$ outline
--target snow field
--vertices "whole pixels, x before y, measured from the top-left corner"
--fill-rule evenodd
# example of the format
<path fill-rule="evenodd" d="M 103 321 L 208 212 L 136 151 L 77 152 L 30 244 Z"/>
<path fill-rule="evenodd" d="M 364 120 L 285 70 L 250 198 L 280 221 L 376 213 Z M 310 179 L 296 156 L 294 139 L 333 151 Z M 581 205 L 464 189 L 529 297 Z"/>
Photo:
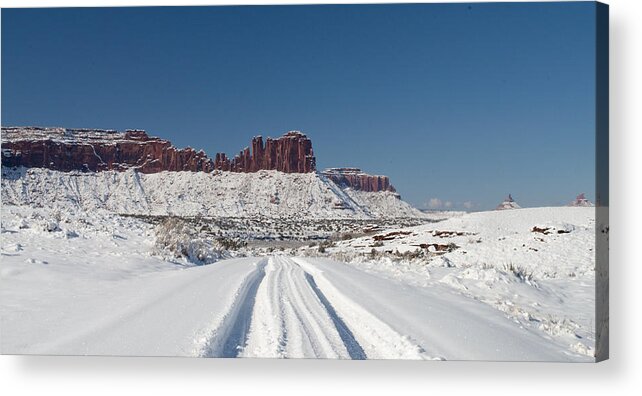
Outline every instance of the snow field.
<path fill-rule="evenodd" d="M 462 295 L 482 302 L 498 310 L 524 328 L 540 332 L 567 351 L 593 356 L 595 339 L 595 208 L 558 207 L 554 208 L 538 208 L 472 213 L 452 218 L 438 223 L 400 229 L 385 230 L 365 237 L 339 242 L 333 247 L 327 249 L 327 257 L 346 262 L 369 273 L 425 288 L 444 286 Z M 453 244 L 457 247 L 451 251 L 438 252 L 422 249 L 421 245 L 442 245 Z M 319 255 L 308 249 L 301 249 L 301 253 L 307 255 Z M 551 230 L 547 233 L 533 232 L 534 228 Z M 380 236 L 385 236 L 387 240 L 375 241 Z"/>
<path fill-rule="evenodd" d="M 296 258 L 277 256 L 223 260 L 207 266 L 191 266 L 163 261 L 140 248 L 151 233 L 143 222 L 97 214 L 94 226 L 80 227 L 87 219 L 61 221 L 57 231 L 48 231 L 35 225 L 47 223 L 47 211 L 10 207 L 3 211 L 3 223 L 1 313 L 1 353 L 153 356 L 248 357 L 386 359 L 456 359 L 587 360 L 581 353 L 568 352 L 538 333 L 528 330 L 480 302 L 456 294 L 445 287 L 421 288 L 392 277 L 370 274 L 353 266 L 324 259 Z M 63 237 L 65 227 L 75 227 L 79 236 L 72 238 Z"/>

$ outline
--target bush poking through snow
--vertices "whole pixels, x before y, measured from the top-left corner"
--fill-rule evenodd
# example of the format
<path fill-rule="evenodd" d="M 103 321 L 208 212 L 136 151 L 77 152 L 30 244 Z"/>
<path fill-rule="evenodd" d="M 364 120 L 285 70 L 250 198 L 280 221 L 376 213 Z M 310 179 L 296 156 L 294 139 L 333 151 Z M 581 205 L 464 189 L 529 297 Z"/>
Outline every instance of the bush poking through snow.
<path fill-rule="evenodd" d="M 327 240 L 320 243 L 318 248 L 317 251 L 322 254 L 326 253 L 326 249 L 332 247 L 336 246 L 336 243 L 332 241 Z"/>
<path fill-rule="evenodd" d="M 162 221 L 156 228 L 156 241 L 155 245 L 158 252 L 162 255 L 170 254 L 173 258 L 186 260 L 197 265 L 209 264 L 228 256 L 226 249 L 217 241 L 202 237 L 192 225 L 182 219 L 174 217 L 169 217 Z"/>
<path fill-rule="evenodd" d="M 517 277 L 521 281 L 530 284 L 534 281 L 533 273 L 520 266 L 515 265 L 511 262 L 510 264 L 504 264 L 503 270 L 508 273 L 512 274 Z"/>
<path fill-rule="evenodd" d="M 54 219 L 50 219 L 43 222 L 43 230 L 49 232 L 56 232 L 61 230 L 59 226 L 59 222 Z"/>
<path fill-rule="evenodd" d="M 220 238 L 216 239 L 216 241 L 224 250 L 228 251 L 232 251 L 239 250 L 247 246 L 247 242 L 231 238 Z"/>
<path fill-rule="evenodd" d="M 26 218 L 19 218 L 16 223 L 18 229 L 25 229 L 29 228 L 29 224 Z"/>

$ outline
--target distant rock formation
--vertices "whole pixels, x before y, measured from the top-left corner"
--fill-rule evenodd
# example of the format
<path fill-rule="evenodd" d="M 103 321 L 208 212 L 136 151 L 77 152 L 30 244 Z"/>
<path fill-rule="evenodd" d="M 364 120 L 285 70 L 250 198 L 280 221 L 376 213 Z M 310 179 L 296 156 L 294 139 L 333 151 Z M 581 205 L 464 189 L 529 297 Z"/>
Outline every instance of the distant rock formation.
<path fill-rule="evenodd" d="M 31 127 L 2 127 L 2 167 L 45 168 L 62 172 L 79 171 L 89 172 L 134 170 L 144 173 L 156 173 L 164 171 L 183 171 L 202 172 L 225 171 L 244 173 L 251 173 L 263 170 L 274 170 L 286 173 L 316 173 L 316 163 L 311 140 L 304 134 L 298 131 L 290 131 L 278 138 L 268 138 L 264 141 L 260 135 L 252 138 L 251 145 L 232 158 L 223 153 L 217 153 L 213 160 L 203 152 L 189 148 L 179 149 L 174 147 L 170 141 L 151 136 L 142 130 L 127 130 L 123 132 L 112 130 Z M 340 187 L 365 192 L 396 192 L 387 176 L 366 174 L 358 168 L 330 168 L 321 173 Z"/>
<path fill-rule="evenodd" d="M 218 154 L 213 162 L 202 150 L 198 152 L 191 148 L 177 149 L 169 141 L 149 136 L 143 130 L 128 130 L 121 132 L 110 130 L 28 127 L 2 127 L 2 165 L 10 167 L 19 166 L 45 168 L 66 172 L 74 170 L 97 172 L 107 170 L 123 171 L 127 169 L 135 169 L 144 173 L 154 173 L 164 171 L 197 171 L 210 172 L 214 170 L 223 170 L 235 172 L 255 172 L 263 169 L 276 170 L 287 173 L 306 173 L 315 171 L 315 160 L 310 139 L 300 132 L 292 131 L 277 139 L 268 138 L 265 147 L 261 137 L 254 138 L 252 142 L 252 152 L 247 148 L 231 160 L 223 154 Z"/>
<path fill-rule="evenodd" d="M 391 185 L 388 176 L 372 175 L 367 174 L 356 168 L 330 168 L 323 171 L 322 174 L 327 177 L 342 188 L 351 188 L 355 190 L 370 192 L 387 191 L 396 192 L 395 188 Z"/>
<path fill-rule="evenodd" d="M 495 210 L 502 210 L 517 209 L 521 208 L 513 199 L 511 194 L 510 193 L 506 199 L 497 206 Z"/>
<path fill-rule="evenodd" d="M 574 201 L 570 202 L 568 206 L 579 207 L 592 207 L 595 205 L 586 198 L 584 193 L 581 193 L 576 197 Z"/>
<path fill-rule="evenodd" d="M 223 153 L 217 153 L 214 162 L 214 168 L 218 170 L 237 172 L 255 172 L 259 170 L 275 170 L 287 173 L 307 173 L 316 171 L 316 164 L 311 141 L 306 135 L 298 131 L 291 131 L 277 139 L 267 138 L 265 145 L 261 136 L 253 137 L 251 144 L 251 151 L 248 146 L 231 160 Z"/>
<path fill-rule="evenodd" d="M 127 130 L 123 133 L 111 130 L 26 127 L 2 127 L 2 166 L 18 166 L 45 168 L 66 172 L 74 170 L 88 171 L 123 170 L 134 168 L 144 173 L 154 173 L 166 170 L 171 171 L 213 171 L 213 163 L 203 151 L 196 151 L 192 148 L 178 149 L 172 146 L 169 141 L 149 136 L 143 130 Z"/>

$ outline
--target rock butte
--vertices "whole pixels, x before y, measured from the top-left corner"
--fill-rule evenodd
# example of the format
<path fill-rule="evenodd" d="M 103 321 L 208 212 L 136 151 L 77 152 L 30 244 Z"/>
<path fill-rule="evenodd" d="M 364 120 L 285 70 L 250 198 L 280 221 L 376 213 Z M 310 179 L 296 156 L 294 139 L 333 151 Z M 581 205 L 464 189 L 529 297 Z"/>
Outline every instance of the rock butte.
<path fill-rule="evenodd" d="M 504 201 L 499 204 L 496 208 L 495 210 L 506 210 L 517 209 L 521 209 L 521 205 L 520 207 L 514 200 L 511 194 L 509 194 L 504 200 Z"/>
<path fill-rule="evenodd" d="M 575 199 L 575 200 L 570 203 L 569 206 L 582 207 L 593 207 L 594 205 L 593 203 L 586 198 L 584 193 L 580 193 Z"/>
<path fill-rule="evenodd" d="M 268 137 L 264 142 L 260 135 L 252 139 L 251 145 L 232 158 L 223 153 L 217 153 L 214 159 L 209 158 L 203 150 L 197 151 L 191 148 L 178 149 L 173 146 L 170 141 L 151 136 L 142 130 L 128 130 L 120 132 L 114 130 L 31 127 L 2 127 L 2 166 L 13 167 L 34 167 L 66 172 L 73 171 L 95 172 L 108 170 L 121 171 L 132 169 L 144 173 L 155 173 L 165 171 L 182 171 L 203 172 L 224 171 L 248 173 L 263 170 L 274 170 L 286 173 L 307 173 L 316 172 L 316 163 L 311 140 L 304 134 L 298 131 L 291 131 L 276 139 Z M 396 192 L 387 177 L 369 175 L 356 168 L 331 168 L 322 173 L 341 187 L 371 192 L 384 191 Z"/>
<path fill-rule="evenodd" d="M 372 192 L 385 191 L 396 192 L 395 188 L 391 185 L 388 177 L 379 175 L 370 175 L 363 172 L 358 168 L 331 168 L 323 171 L 323 175 L 329 178 L 338 185 L 344 188 L 348 187 L 357 190 Z"/>
<path fill-rule="evenodd" d="M 306 135 L 298 131 L 290 131 L 277 139 L 267 138 L 264 145 L 262 136 L 257 136 L 252 139 L 251 148 L 247 147 L 231 160 L 223 153 L 217 153 L 214 162 L 214 169 L 236 172 L 255 172 L 259 170 L 276 170 L 287 173 L 307 173 L 316 171 L 316 164 L 311 141 Z"/>

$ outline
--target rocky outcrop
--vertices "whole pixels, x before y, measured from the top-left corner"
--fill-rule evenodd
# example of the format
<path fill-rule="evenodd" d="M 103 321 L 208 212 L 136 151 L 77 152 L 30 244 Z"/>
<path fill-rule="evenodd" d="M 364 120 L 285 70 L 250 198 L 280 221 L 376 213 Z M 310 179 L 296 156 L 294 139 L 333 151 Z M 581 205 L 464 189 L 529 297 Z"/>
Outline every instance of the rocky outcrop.
<path fill-rule="evenodd" d="M 306 173 L 315 171 L 315 160 L 310 139 L 300 132 L 292 131 L 277 139 L 268 138 L 264 146 L 262 137 L 255 137 L 252 142 L 252 152 L 248 147 L 231 160 L 223 154 L 217 154 L 215 160 L 210 159 L 202 150 L 198 152 L 192 148 L 176 149 L 169 141 L 149 136 L 143 130 L 129 130 L 122 132 L 111 130 L 27 127 L 2 127 L 2 165 L 10 167 L 19 166 L 45 168 L 66 172 L 74 170 L 91 171 L 118 170 L 135 169 L 144 173 L 154 173 L 164 171 L 197 171 L 210 172 L 214 170 L 222 170 L 236 172 L 255 172 L 262 169 L 282 171 L 288 173 Z"/>
<path fill-rule="evenodd" d="M 510 193 L 506 199 L 497 206 L 495 210 L 501 210 L 520 209 L 521 207 L 514 200 L 511 194 Z"/>
<path fill-rule="evenodd" d="M 372 175 L 367 174 L 356 168 L 331 168 L 323 171 L 322 174 L 331 180 L 336 184 L 343 188 L 351 188 L 355 190 L 370 192 L 388 191 L 392 192 L 396 192 L 395 188 L 391 185 L 388 176 Z"/>
<path fill-rule="evenodd" d="M 93 171 L 115 170 L 120 171 L 133 168 L 145 173 L 154 173 L 162 171 L 213 171 L 213 163 L 203 151 L 196 151 L 192 148 L 178 149 L 172 146 L 169 141 L 149 136 L 143 130 L 128 130 L 124 132 L 108 130 L 26 127 L 2 128 L 2 166 L 18 166 L 46 168 L 65 172 L 74 170 Z"/>
<path fill-rule="evenodd" d="M 306 135 L 298 131 L 291 131 L 277 139 L 267 138 L 264 145 L 262 136 L 257 136 L 252 139 L 251 148 L 247 147 L 234 157 L 230 159 L 223 153 L 217 153 L 214 162 L 214 169 L 237 172 L 255 172 L 259 170 L 275 170 L 287 173 L 307 173 L 316 171 L 316 164 L 311 141 Z"/>
<path fill-rule="evenodd" d="M 575 199 L 575 200 L 570 203 L 569 202 L 569 206 L 578 207 L 593 207 L 594 205 L 593 203 L 586 198 L 584 193 L 580 193 Z"/>

